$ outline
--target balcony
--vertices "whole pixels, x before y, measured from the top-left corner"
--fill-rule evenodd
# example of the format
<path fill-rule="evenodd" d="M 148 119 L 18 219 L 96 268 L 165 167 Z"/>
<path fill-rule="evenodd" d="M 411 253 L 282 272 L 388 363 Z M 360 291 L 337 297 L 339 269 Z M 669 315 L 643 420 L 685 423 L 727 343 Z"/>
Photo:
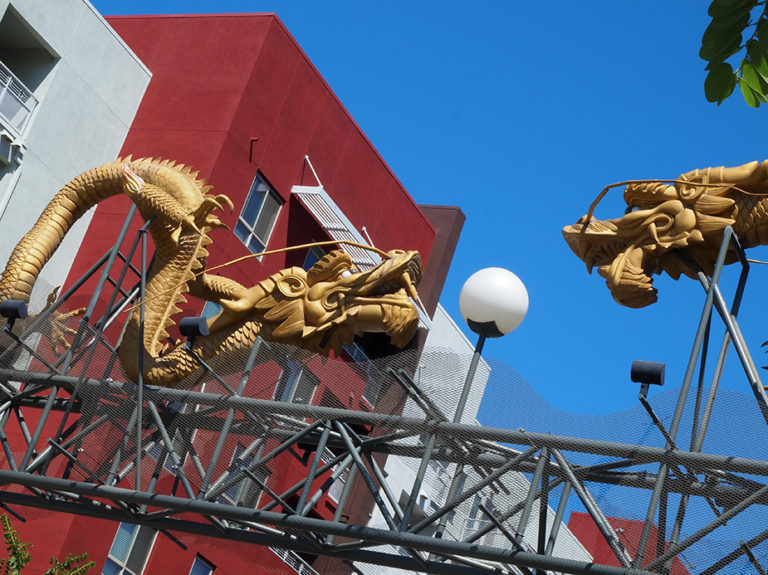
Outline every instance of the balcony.
<path fill-rule="evenodd" d="M 268 548 L 279 557 L 299 575 L 319 575 L 317 571 L 315 570 L 298 555 L 294 552 L 289 550 L 271 547 Z"/>
<path fill-rule="evenodd" d="M 38 101 L 29 89 L 0 61 L 0 123 L 20 135 L 23 131 Z"/>

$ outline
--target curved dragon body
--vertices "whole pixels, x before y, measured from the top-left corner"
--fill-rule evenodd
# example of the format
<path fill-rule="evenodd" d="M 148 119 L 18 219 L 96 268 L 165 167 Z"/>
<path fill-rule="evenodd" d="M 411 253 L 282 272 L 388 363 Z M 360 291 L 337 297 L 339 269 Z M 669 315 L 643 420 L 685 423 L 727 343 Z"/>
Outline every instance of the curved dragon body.
<path fill-rule="evenodd" d="M 208 195 L 209 186 L 187 167 L 153 159 L 129 160 L 109 163 L 79 175 L 56 194 L 36 223 L 15 248 L 0 279 L 0 301 L 14 299 L 28 302 L 37 276 L 76 220 L 98 202 L 118 194 L 125 194 L 137 205 L 156 246 L 155 260 L 147 282 L 144 309 L 143 339 L 140 339 L 140 309 L 136 307 L 128 321 L 118 352 L 126 377 L 137 382 L 141 364 L 144 383 L 174 387 L 200 369 L 199 363 L 183 346 L 168 348 L 168 332 L 188 295 L 221 304 L 224 311 L 210 321 L 210 335 L 196 338 L 192 351 L 205 360 L 251 345 L 258 337 L 302 346 L 318 353 L 339 352 L 343 344 L 364 331 L 385 331 L 400 348 L 408 343 L 418 327 L 418 313 L 410 297 L 417 298 L 415 287 L 422 273 L 418 252 L 393 251 L 379 266 L 359 274 L 345 252 L 335 251 L 322 258 L 310 271 L 290 267 L 248 288 L 229 278 L 204 273 L 211 229 L 225 227 L 212 212 L 233 205 L 225 195 Z"/>
<path fill-rule="evenodd" d="M 632 183 L 626 186 L 624 196 L 627 207 L 624 217 L 599 221 L 584 215 L 578 222 L 563 229 L 563 234 L 570 247 L 587 265 L 589 272 L 596 265 L 617 303 L 636 309 L 657 302 L 657 292 L 651 276 L 665 272 L 677 280 L 682 274 L 695 278 L 695 272 L 674 253 L 681 253 L 694 262 L 707 274 L 712 274 L 725 227 L 732 226 L 744 249 L 768 243 L 768 161 L 754 162 L 733 168 L 719 167 L 691 171 L 682 175 L 672 184 L 653 182 Z M 729 254 L 729 262 L 734 261 L 735 255 Z"/>

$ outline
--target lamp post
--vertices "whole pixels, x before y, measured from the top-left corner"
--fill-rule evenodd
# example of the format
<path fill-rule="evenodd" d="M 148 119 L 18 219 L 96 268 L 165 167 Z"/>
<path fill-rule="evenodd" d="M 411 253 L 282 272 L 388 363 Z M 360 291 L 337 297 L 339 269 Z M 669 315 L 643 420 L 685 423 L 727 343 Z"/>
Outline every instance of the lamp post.
<path fill-rule="evenodd" d="M 516 329 L 524 319 L 528 309 L 529 300 L 526 288 L 520 279 L 513 273 L 503 268 L 493 267 L 477 271 L 467 279 L 461 291 L 459 300 L 460 312 L 472 331 L 478 334 L 478 339 L 452 423 L 457 423 L 461 420 L 486 338 L 500 337 Z M 446 498 L 446 505 L 450 505 L 455 498 L 461 482 L 460 477 L 463 472 L 463 464 L 458 462 Z M 435 536 L 442 537 L 449 515 L 444 513 L 440 520 Z"/>
<path fill-rule="evenodd" d="M 509 333 L 519 326 L 527 313 L 529 301 L 527 291 L 521 280 L 513 273 L 503 268 L 491 267 L 477 271 L 467 279 L 460 292 L 459 305 L 462 316 L 472 331 L 478 334 L 478 339 L 453 420 L 454 424 L 460 422 L 486 338 L 497 338 Z"/>

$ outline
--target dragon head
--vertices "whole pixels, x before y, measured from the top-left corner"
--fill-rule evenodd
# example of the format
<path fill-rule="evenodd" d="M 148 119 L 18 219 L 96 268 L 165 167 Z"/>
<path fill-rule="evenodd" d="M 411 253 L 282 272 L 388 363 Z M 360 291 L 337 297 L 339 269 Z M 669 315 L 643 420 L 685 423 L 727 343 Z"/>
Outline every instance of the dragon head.
<path fill-rule="evenodd" d="M 389 257 L 370 270 L 359 272 L 345 252 L 336 250 L 323 257 L 307 273 L 308 290 L 304 300 L 306 326 L 304 330 L 304 340 L 320 351 L 326 351 L 329 347 L 338 353 L 343 343 L 351 340 L 353 336 L 365 332 L 385 332 L 394 345 L 401 348 L 408 344 L 414 335 L 418 326 L 418 312 L 413 302 L 418 300 L 416 286 L 421 278 L 421 260 L 418 251 L 393 250 L 388 253 Z"/>
<path fill-rule="evenodd" d="M 221 301 L 223 312 L 211 324 L 211 333 L 227 327 L 236 321 L 258 321 L 261 326 L 260 335 L 265 338 L 302 347 L 317 353 L 326 354 L 331 350 L 338 354 L 345 343 L 351 342 L 354 336 L 367 332 L 385 332 L 396 347 L 405 347 L 417 331 L 419 316 L 414 302 L 419 298 L 415 288 L 421 277 L 421 260 L 418 252 L 396 250 L 388 252 L 388 258 L 368 271 L 359 271 L 352 262 L 350 256 L 341 250 L 335 250 L 324 256 L 308 271 L 295 267 L 280 271 L 240 294 L 235 300 Z"/>
<path fill-rule="evenodd" d="M 627 208 L 623 217 L 601 221 L 585 216 L 562 230 L 565 240 L 578 257 L 585 262 L 590 273 L 595 265 L 617 303 L 637 309 L 656 302 L 657 291 L 651 276 L 665 272 L 676 280 L 683 274 L 694 278 L 694 272 L 675 253 L 695 262 L 706 273 L 712 273 L 725 227 L 736 223 L 739 213 L 739 205 L 735 198 L 739 196 L 752 203 L 755 195 L 764 195 L 768 176 L 768 162 L 754 162 L 738 167 L 695 170 L 682 175 L 672 185 L 656 182 L 631 183 L 625 187 L 624 198 Z"/>

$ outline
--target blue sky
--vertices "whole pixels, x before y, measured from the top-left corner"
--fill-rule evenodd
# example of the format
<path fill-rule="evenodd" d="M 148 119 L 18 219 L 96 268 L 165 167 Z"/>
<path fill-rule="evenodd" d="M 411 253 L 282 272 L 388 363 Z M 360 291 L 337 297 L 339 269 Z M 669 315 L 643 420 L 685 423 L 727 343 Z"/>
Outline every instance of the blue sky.
<path fill-rule="evenodd" d="M 667 386 L 680 385 L 704 299 L 700 286 L 690 280 L 656 279 L 660 302 L 643 310 L 629 310 L 614 303 L 600 276 L 590 276 L 562 239 L 560 230 L 581 216 L 604 185 L 628 179 L 671 178 L 695 168 L 739 164 L 768 157 L 762 110 L 751 110 L 735 95 L 718 108 L 703 99 L 704 62 L 698 58 L 701 35 L 708 24 L 705 1 L 478 2 L 414 2 L 226 1 L 218 3 L 171 0 L 96 0 L 93 5 L 103 14 L 242 12 L 275 12 L 283 22 L 418 203 L 459 205 L 468 218 L 440 301 L 459 321 L 458 294 L 465 279 L 480 267 L 499 266 L 512 270 L 526 283 L 530 298 L 529 316 L 513 334 L 486 343 L 485 354 L 501 359 L 520 372 L 547 402 L 560 409 L 593 414 L 614 412 L 636 405 L 637 386 L 628 382 L 632 359 L 667 362 Z M 753 266 L 739 322 L 758 366 L 768 363 L 758 345 L 768 338 L 764 297 L 768 267 Z M 596 211 L 599 218 L 621 215 L 621 193 L 615 189 Z M 723 387 L 749 392 L 738 364 L 727 369 Z M 484 423 L 494 423 L 496 409 L 509 409 L 501 401 L 480 414 Z M 751 256 L 768 259 L 757 250 Z M 719 330 L 712 347 L 719 347 Z"/>

